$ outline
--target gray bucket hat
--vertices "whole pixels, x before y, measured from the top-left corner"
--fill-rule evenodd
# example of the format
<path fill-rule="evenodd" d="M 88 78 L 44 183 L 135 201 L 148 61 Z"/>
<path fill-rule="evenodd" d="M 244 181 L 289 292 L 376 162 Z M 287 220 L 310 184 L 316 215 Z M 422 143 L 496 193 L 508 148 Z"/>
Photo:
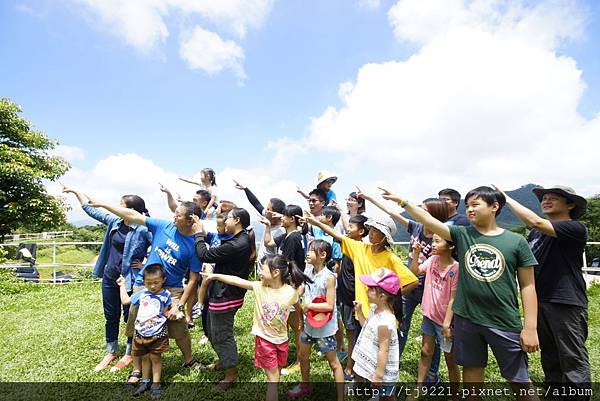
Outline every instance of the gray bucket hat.
<path fill-rule="evenodd" d="M 369 228 L 374 228 L 383 233 L 387 240 L 390 245 L 394 242 L 393 236 L 396 232 L 396 226 L 394 222 L 390 219 L 380 218 L 370 218 L 364 225 Z"/>
<path fill-rule="evenodd" d="M 575 208 L 572 209 L 570 213 L 571 218 L 576 219 L 580 217 L 584 214 L 587 207 L 587 200 L 580 196 L 575 193 L 574 189 L 566 186 L 558 185 L 548 188 L 534 188 L 532 191 L 537 197 L 540 203 L 545 193 L 551 193 L 556 194 L 563 197 L 567 199 L 571 202 L 575 204 Z"/>

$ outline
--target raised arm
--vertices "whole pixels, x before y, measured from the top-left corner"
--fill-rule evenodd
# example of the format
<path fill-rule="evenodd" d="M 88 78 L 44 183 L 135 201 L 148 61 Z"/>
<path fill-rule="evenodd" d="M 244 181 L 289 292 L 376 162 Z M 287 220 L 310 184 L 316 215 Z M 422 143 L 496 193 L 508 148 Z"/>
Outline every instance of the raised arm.
<path fill-rule="evenodd" d="M 369 195 L 368 195 L 363 192 L 357 187 L 358 192 L 357 193 L 358 196 L 363 198 L 368 201 L 387 214 L 394 220 L 399 223 L 405 227 L 408 227 L 409 220 L 402 216 L 401 214 L 385 205 Z"/>
<path fill-rule="evenodd" d="M 170 190 L 163 185 L 164 184 L 159 183 L 160 187 L 160 190 L 166 194 L 167 195 L 167 199 L 168 205 L 171 211 L 175 212 L 178 206 L 178 204 L 175 200 Z"/>
<path fill-rule="evenodd" d="M 298 185 L 297 187 L 297 191 L 300 195 L 306 199 L 309 199 L 309 195 L 304 192 Z"/>
<path fill-rule="evenodd" d="M 554 237 L 558 237 L 553 226 L 550 221 L 539 216 L 534 212 L 521 204 L 509 196 L 503 191 L 492 184 L 493 188 L 503 193 L 506 198 L 506 203 L 517 217 L 527 226 L 538 230 L 544 234 Z"/>
<path fill-rule="evenodd" d="M 106 212 L 102 210 L 99 210 L 91 206 L 88 200 L 87 201 L 88 197 L 80 192 L 66 187 L 63 184 L 63 193 L 71 193 L 75 195 L 80 203 L 83 210 L 87 215 L 101 223 L 107 225 L 107 226 L 111 224 L 120 219 L 120 218 L 112 214 Z"/>
<path fill-rule="evenodd" d="M 451 238 L 449 226 L 441 222 L 432 216 L 427 211 L 420 207 L 410 203 L 406 200 L 397 195 L 392 193 L 386 189 L 380 188 L 382 191 L 382 198 L 394 201 L 402 207 L 412 216 L 432 232 L 447 240 L 451 240 Z"/>
<path fill-rule="evenodd" d="M 246 280 L 236 276 L 223 274 L 207 273 L 203 272 L 202 275 L 207 281 L 214 280 L 220 281 L 226 284 L 231 285 L 249 290 L 253 290 L 253 286 L 251 281 Z"/>
<path fill-rule="evenodd" d="M 71 188 L 66 187 L 64 184 L 60 183 L 63 188 L 62 191 L 64 193 L 70 193 L 75 195 L 81 205 L 87 204 L 87 199 L 86 201 L 85 195 L 78 191 Z"/>
<path fill-rule="evenodd" d="M 419 275 L 419 257 L 422 250 L 421 244 L 417 241 L 416 240 L 413 246 L 412 253 L 411 265 L 409 267 L 412 273 L 417 276 Z"/>
<path fill-rule="evenodd" d="M 202 184 L 198 182 L 194 181 L 193 180 L 182 177 L 178 177 L 179 179 L 180 180 L 187 183 L 195 185 L 202 186 Z"/>
<path fill-rule="evenodd" d="M 310 224 L 318 227 L 338 241 L 341 242 L 344 236 L 333 228 L 322 223 L 317 219 L 309 212 L 305 210 L 304 212 L 304 216 L 297 216 L 306 221 Z"/>
<path fill-rule="evenodd" d="M 234 179 L 233 181 L 234 181 L 236 189 L 243 190 L 248 200 L 252 205 L 258 212 L 259 214 L 263 215 L 265 209 L 264 207 L 257 198 L 250 190 L 250 189 L 242 184 L 238 181 Z"/>
<path fill-rule="evenodd" d="M 274 247 L 277 245 L 272 237 L 271 229 L 271 225 L 270 221 L 266 218 L 262 216 L 260 216 L 260 220 L 259 220 L 265 227 L 263 235 L 263 243 L 265 247 Z"/>
<path fill-rule="evenodd" d="M 125 220 L 127 223 L 131 224 L 146 225 L 146 217 L 133 209 L 130 209 L 125 207 L 106 204 L 89 199 L 89 205 L 92 207 L 99 208 L 99 207 L 103 208 L 117 216 Z"/>

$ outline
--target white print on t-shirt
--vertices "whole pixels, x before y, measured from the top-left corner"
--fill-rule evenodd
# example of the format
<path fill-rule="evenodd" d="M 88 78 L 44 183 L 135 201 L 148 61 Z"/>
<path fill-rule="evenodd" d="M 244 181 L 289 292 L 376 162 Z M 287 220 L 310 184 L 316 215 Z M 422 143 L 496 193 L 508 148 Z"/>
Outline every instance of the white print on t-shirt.
<path fill-rule="evenodd" d="M 153 335 L 158 331 L 157 328 L 163 325 L 166 321 L 166 317 L 162 315 L 161 306 L 161 301 L 157 298 L 147 294 L 140 297 L 140 305 L 136 321 L 136 330 L 143 335 Z"/>
<path fill-rule="evenodd" d="M 179 251 L 179 245 L 170 239 L 166 239 L 167 248 L 163 250 L 157 246 L 155 246 L 154 250 L 159 256 L 162 260 L 171 265 L 174 266 L 177 264 L 177 259 L 171 255 L 171 251 L 176 250 L 174 251 Z"/>
<path fill-rule="evenodd" d="M 487 282 L 492 282 L 499 278 L 503 273 L 505 269 L 505 261 L 501 252 L 496 248 L 487 244 L 476 244 L 471 246 L 465 255 L 465 263 L 467 270 L 471 276 L 480 281 Z"/>

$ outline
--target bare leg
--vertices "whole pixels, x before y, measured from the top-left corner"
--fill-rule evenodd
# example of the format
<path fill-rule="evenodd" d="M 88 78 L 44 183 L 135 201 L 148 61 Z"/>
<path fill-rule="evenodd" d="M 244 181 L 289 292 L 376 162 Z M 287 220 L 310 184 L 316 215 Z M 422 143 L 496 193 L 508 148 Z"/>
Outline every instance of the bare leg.
<path fill-rule="evenodd" d="M 423 384 L 425 378 L 428 372 L 431 362 L 433 355 L 435 344 L 435 337 L 424 334 L 422 334 L 422 345 L 421 354 L 418 367 L 418 376 L 417 381 L 419 385 Z"/>
<path fill-rule="evenodd" d="M 451 392 L 452 396 L 451 399 L 457 399 L 456 394 L 458 394 L 459 386 L 461 380 L 461 376 L 460 369 L 454 360 L 452 352 L 448 353 L 445 353 L 445 358 L 448 370 L 449 379 Z"/>
<path fill-rule="evenodd" d="M 302 383 L 307 384 L 310 382 L 310 359 L 309 359 L 311 348 L 311 344 L 304 344 L 301 340 L 297 344 L 299 363 L 300 361 L 301 379 Z"/>
<path fill-rule="evenodd" d="M 336 383 L 337 393 L 337 397 L 338 401 L 343 401 L 344 397 L 344 382 L 343 369 L 340 363 L 335 351 L 330 351 L 325 354 L 325 357 L 329 363 L 330 367 L 332 370 L 334 376 L 334 380 Z"/>
<path fill-rule="evenodd" d="M 142 357 L 142 379 L 148 380 L 149 381 L 151 377 L 151 373 L 152 367 L 150 358 L 149 354 L 147 354 Z"/>
<path fill-rule="evenodd" d="M 346 361 L 346 365 L 345 372 L 351 376 L 354 364 L 354 363 L 353 359 L 351 357 L 354 346 L 354 341 L 356 333 L 356 331 L 354 330 L 346 330 L 346 334 L 348 343 L 348 356 Z"/>
<path fill-rule="evenodd" d="M 160 354 L 150 354 L 150 358 L 152 369 L 152 378 L 153 384 L 160 384 L 161 380 L 162 366 L 162 359 Z"/>
<path fill-rule="evenodd" d="M 192 356 L 191 335 L 190 337 L 189 331 L 184 338 L 176 339 L 176 342 L 183 355 L 184 363 L 185 364 L 187 364 L 192 361 L 193 357 Z"/>
<path fill-rule="evenodd" d="M 463 383 L 464 381 L 463 390 L 469 390 L 466 399 L 469 400 L 480 400 L 479 394 L 479 390 L 482 386 L 484 381 L 484 374 L 485 368 L 471 368 L 463 367 Z"/>
<path fill-rule="evenodd" d="M 278 401 L 278 384 L 280 380 L 280 370 L 278 367 L 273 369 L 264 369 L 267 379 L 266 401 Z"/>

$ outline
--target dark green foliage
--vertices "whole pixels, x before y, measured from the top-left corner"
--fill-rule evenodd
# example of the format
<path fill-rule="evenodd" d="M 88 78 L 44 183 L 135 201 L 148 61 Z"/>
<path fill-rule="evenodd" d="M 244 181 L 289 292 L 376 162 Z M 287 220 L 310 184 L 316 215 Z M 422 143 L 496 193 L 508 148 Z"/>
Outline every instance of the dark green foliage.
<path fill-rule="evenodd" d="M 34 130 L 31 123 L 20 116 L 21 108 L 7 99 L 0 99 L 0 240 L 6 235 L 18 229 L 23 228 L 30 231 L 40 231 L 54 229 L 66 222 L 65 213 L 66 207 L 62 200 L 48 195 L 44 185 L 44 180 L 55 181 L 67 171 L 70 166 L 63 158 L 49 155 L 50 151 L 56 146 L 57 142 L 50 139 L 42 132 Z"/>

